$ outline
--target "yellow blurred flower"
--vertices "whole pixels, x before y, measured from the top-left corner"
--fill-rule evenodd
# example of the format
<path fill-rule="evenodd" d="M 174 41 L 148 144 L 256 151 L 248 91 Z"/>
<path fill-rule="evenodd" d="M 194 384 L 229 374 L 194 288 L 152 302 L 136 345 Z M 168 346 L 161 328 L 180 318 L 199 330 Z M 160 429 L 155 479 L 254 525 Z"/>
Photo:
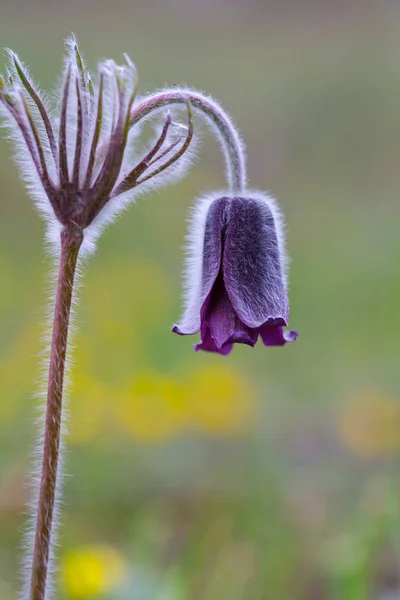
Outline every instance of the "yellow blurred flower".
<path fill-rule="evenodd" d="M 86 600 L 98 598 L 105 594 L 122 586 L 126 581 L 129 574 L 129 569 L 127 561 L 118 551 L 111 547 L 102 545 L 84 547 L 80 549 L 72 551 L 66 554 L 62 562 L 62 579 L 66 593 L 71 600 Z"/>
<path fill-rule="evenodd" d="M 376 390 L 366 390 L 346 402 L 340 415 L 338 427 L 340 436 L 345 444 L 357 454 L 363 458 L 380 458 L 392 454 L 400 449 L 400 406 L 391 396 Z"/>
<path fill-rule="evenodd" d="M 118 432 L 123 432 L 136 441 L 150 443 L 167 441 L 186 431 L 194 428 L 212 435 L 231 435 L 247 429 L 254 413 L 254 388 L 245 375 L 225 365 L 214 364 L 191 371 L 182 379 L 176 374 L 166 375 L 151 371 L 145 371 L 138 374 L 137 378 L 121 386 L 116 385 L 112 386 L 102 380 L 86 374 L 85 368 L 76 368 L 72 375 L 73 385 L 69 410 L 70 415 L 68 433 L 71 443 L 85 444 L 102 435 L 112 435 L 112 426 L 116 426 Z"/>
<path fill-rule="evenodd" d="M 113 396 L 113 408 L 118 427 L 132 436 L 135 440 L 150 442 L 167 440 L 193 427 L 213 435 L 228 435 L 247 428 L 254 411 L 254 391 L 252 385 L 243 375 L 224 365 L 202 367 L 190 373 L 183 382 L 175 378 L 148 371 Z"/>
<path fill-rule="evenodd" d="M 129 385 L 116 396 L 114 404 L 116 421 L 120 428 L 130 434 L 135 440 L 152 442 L 168 439 L 180 432 L 187 421 L 188 413 L 188 393 L 186 387 L 173 379 L 153 372 L 143 374 Z"/>
<path fill-rule="evenodd" d="M 210 434 L 227 434 L 247 428 L 254 412 L 254 401 L 255 391 L 250 381 L 241 373 L 223 364 L 216 364 L 200 367 L 193 373 L 189 383 L 190 394 L 189 399 L 189 412 L 192 425 Z"/>

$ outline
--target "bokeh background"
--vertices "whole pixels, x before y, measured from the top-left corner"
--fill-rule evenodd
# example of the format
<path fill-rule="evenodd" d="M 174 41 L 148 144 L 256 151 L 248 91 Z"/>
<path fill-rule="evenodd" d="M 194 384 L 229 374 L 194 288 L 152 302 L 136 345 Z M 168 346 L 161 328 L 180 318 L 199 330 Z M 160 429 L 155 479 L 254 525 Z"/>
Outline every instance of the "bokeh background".
<path fill-rule="evenodd" d="M 142 91 L 183 82 L 208 91 L 224 104 L 238 123 L 248 146 L 250 183 L 278 196 L 286 214 L 291 265 L 291 326 L 301 332 L 297 343 L 283 348 L 237 347 L 228 358 L 192 352 L 194 340 L 171 335 L 169 326 L 180 314 L 180 277 L 186 214 L 198 194 L 224 186 L 223 167 L 218 146 L 198 119 L 204 141 L 200 159 L 183 182 L 141 200 L 102 236 L 81 289 L 71 394 L 64 512 L 60 543 L 59 600 L 393 600 L 400 597 L 400 354 L 399 347 L 400 313 L 400 5 L 395 1 L 139 0 L 0 1 L 0 44 L 17 50 L 46 89 L 59 77 L 64 38 L 74 30 L 91 68 L 104 56 L 118 57 L 126 50 L 137 64 Z M 0 142 L 0 598 L 12 600 L 18 588 L 18 568 L 29 457 L 36 433 L 37 380 L 48 291 L 46 258 L 42 246 L 43 226 L 21 184 L 6 140 Z"/>

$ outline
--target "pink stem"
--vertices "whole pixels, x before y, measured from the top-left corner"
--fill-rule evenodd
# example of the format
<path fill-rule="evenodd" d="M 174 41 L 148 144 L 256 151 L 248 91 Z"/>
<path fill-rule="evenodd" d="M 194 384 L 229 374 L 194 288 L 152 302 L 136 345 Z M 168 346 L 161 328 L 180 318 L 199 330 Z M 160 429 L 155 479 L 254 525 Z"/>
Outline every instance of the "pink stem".
<path fill-rule="evenodd" d="M 74 279 L 79 251 L 83 238 L 82 230 L 64 230 L 61 234 L 61 253 L 55 307 L 50 359 L 43 455 L 36 526 L 32 564 L 29 600 L 45 600 L 52 535 L 52 530 L 57 487 L 57 477 L 59 461 L 62 412 L 63 386 L 71 307 Z"/>

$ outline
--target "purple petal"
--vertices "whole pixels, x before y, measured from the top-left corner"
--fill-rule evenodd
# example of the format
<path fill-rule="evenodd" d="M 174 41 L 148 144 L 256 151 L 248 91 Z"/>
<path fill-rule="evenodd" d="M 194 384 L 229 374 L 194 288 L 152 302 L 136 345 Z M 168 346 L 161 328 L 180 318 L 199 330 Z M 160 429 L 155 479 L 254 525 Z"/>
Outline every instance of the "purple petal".
<path fill-rule="evenodd" d="M 234 310 L 227 293 L 225 289 L 222 272 L 220 272 L 210 294 L 203 304 L 201 311 L 201 324 L 202 343 L 198 348 L 209 350 L 223 351 L 227 345 L 231 346 L 234 343 L 243 343 L 254 347 L 258 337 L 258 332 L 251 329 L 241 322 Z"/>
<path fill-rule="evenodd" d="M 228 355 L 231 351 L 233 347 L 233 344 L 226 344 L 220 348 L 216 345 L 211 335 L 209 327 L 205 324 L 202 330 L 202 340 L 199 344 L 195 345 L 195 351 L 201 350 L 211 352 L 219 353 L 223 355 Z"/>
<path fill-rule="evenodd" d="M 198 332 L 201 326 L 200 313 L 202 306 L 209 295 L 220 271 L 222 256 L 222 231 L 224 215 L 224 209 L 227 199 L 225 198 L 218 198 L 212 202 L 208 209 L 204 229 L 201 233 L 203 238 L 199 240 L 194 240 L 194 242 L 200 244 L 203 250 L 202 255 L 199 259 L 199 267 L 202 273 L 192 273 L 192 279 L 199 275 L 199 290 L 195 281 L 189 281 L 190 291 L 190 297 L 183 317 L 180 323 L 173 328 L 173 331 L 182 335 L 190 335 Z"/>
<path fill-rule="evenodd" d="M 223 268 L 225 285 L 235 311 L 241 320 L 252 328 L 257 328 L 270 319 L 282 318 L 282 324 L 286 324 L 288 317 L 288 303 L 283 276 L 282 263 L 274 219 L 272 212 L 268 205 L 260 200 L 256 200 L 241 198 L 233 198 L 230 204 L 229 217 L 224 248 Z"/>
<path fill-rule="evenodd" d="M 281 346 L 295 341 L 298 336 L 298 332 L 292 330 L 290 331 L 284 331 L 283 326 L 285 324 L 282 319 L 280 323 L 278 323 L 273 321 L 267 322 L 261 326 L 260 330 L 260 335 L 262 339 L 265 346 Z"/>
<path fill-rule="evenodd" d="M 226 343 L 230 344 L 239 343 L 247 345 L 254 347 L 257 342 L 258 338 L 258 331 L 254 329 L 249 328 L 240 322 L 241 326 L 241 331 L 236 331 L 231 335 Z"/>

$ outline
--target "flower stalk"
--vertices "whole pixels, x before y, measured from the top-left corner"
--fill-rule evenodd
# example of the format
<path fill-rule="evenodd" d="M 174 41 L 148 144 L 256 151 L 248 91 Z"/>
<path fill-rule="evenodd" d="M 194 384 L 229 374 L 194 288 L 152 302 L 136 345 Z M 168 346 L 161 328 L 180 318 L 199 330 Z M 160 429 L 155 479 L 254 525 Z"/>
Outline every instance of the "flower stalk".
<path fill-rule="evenodd" d="M 78 229 L 64 229 L 61 234 L 61 245 L 59 271 L 54 313 L 53 330 L 51 345 L 44 438 L 43 454 L 35 535 L 31 569 L 30 594 L 30 600 L 43 600 L 45 596 L 51 544 L 54 513 L 58 483 L 58 477 L 63 400 L 64 378 L 72 299 L 75 275 L 79 252 L 83 239 L 83 232 Z"/>

